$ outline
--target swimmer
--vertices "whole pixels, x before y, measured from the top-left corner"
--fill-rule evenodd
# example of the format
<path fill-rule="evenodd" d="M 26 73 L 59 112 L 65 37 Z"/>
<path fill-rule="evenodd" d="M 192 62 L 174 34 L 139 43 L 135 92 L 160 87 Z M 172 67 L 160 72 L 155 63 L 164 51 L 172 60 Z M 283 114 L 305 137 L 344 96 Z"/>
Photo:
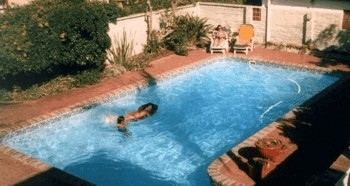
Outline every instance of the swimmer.
<path fill-rule="evenodd" d="M 144 118 L 152 115 L 157 111 L 158 107 L 156 104 L 151 103 L 147 103 L 139 107 L 137 111 L 132 112 L 128 113 L 125 115 L 125 119 L 126 121 L 131 120 L 137 120 L 142 119 Z"/>
<path fill-rule="evenodd" d="M 123 132 L 126 136 L 130 136 L 131 134 L 132 133 L 128 131 L 126 127 L 127 125 L 126 120 L 125 122 L 125 117 L 123 116 L 119 116 L 117 119 L 117 125 L 118 131 Z"/>

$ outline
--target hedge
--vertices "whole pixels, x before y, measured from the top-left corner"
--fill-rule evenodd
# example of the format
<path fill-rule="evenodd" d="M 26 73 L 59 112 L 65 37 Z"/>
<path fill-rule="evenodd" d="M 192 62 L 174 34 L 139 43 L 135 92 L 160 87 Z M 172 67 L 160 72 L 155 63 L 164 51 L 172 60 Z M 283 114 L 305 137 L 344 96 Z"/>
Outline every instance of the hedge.
<path fill-rule="evenodd" d="M 25 6 L 9 8 L 4 14 L 0 16 L 0 84 L 6 86 L 25 84 L 30 82 L 22 82 L 27 81 L 29 76 L 32 81 L 39 81 L 40 78 L 58 75 L 64 73 L 77 73 L 84 70 L 101 69 L 106 58 L 106 50 L 111 46 L 111 42 L 107 33 L 108 29 L 108 22 L 116 20 L 118 9 L 115 5 L 98 2 L 86 2 L 82 0 L 36 0 Z"/>

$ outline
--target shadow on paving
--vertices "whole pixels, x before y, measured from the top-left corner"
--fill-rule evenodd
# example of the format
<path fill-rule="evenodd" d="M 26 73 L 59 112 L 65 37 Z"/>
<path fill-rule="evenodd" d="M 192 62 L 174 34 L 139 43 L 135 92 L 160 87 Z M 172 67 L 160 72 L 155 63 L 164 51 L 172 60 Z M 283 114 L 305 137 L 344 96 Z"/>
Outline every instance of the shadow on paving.
<path fill-rule="evenodd" d="M 282 134 L 292 140 L 298 147 L 297 152 L 290 157 L 279 169 L 274 171 L 271 175 L 262 181 L 260 185 L 312 185 L 312 183 L 307 184 L 311 176 L 325 172 L 343 151 L 349 146 L 350 136 L 350 127 L 349 123 L 350 119 L 350 77 L 345 77 L 330 87 L 321 92 L 310 100 L 305 103 L 298 109 L 294 113 L 296 118 L 290 119 L 281 118 L 278 122 L 286 124 L 281 126 Z M 329 181 L 325 180 L 325 185 Z M 334 179 L 338 178 L 336 175 Z M 335 181 L 332 185 L 338 180 L 333 180 Z"/>
<path fill-rule="evenodd" d="M 256 147 L 252 146 L 240 148 L 238 152 L 240 157 L 228 150 L 227 154 L 238 166 L 242 170 L 248 174 L 259 185 L 265 185 L 272 186 L 276 185 L 295 186 L 299 186 L 306 185 L 310 186 L 323 185 L 334 185 L 344 173 L 328 169 L 343 151 L 348 148 L 350 140 L 350 127 L 349 123 L 350 119 L 350 77 L 348 76 L 341 79 L 306 102 L 297 109 L 293 111 L 295 117 L 285 117 L 278 120 L 281 125 L 278 126 L 281 135 L 291 140 L 291 142 L 297 145 L 298 149 L 279 165 L 269 174 L 261 180 L 260 176 L 262 167 L 260 164 L 252 164 L 256 169 L 249 167 L 247 162 L 242 162 L 241 157 L 243 157 L 249 161 L 254 161 L 254 157 L 259 159 L 260 155 Z M 255 170 L 258 172 L 251 173 Z M 320 176 L 315 178 L 318 174 Z"/>
<path fill-rule="evenodd" d="M 60 170 L 56 168 L 52 168 L 48 170 L 25 180 L 14 185 L 19 186 L 31 186 L 38 185 L 63 186 L 61 185 L 70 186 L 90 186 L 95 185 L 91 183 L 86 181 L 67 173 Z"/>

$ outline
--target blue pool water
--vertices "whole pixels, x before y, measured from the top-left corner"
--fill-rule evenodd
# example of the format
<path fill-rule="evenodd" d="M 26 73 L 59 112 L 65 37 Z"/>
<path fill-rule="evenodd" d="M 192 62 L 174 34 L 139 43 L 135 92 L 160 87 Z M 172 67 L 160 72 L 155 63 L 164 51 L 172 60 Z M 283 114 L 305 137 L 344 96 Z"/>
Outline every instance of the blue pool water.
<path fill-rule="evenodd" d="M 336 81 L 339 77 L 303 70 L 289 69 L 280 67 L 249 63 L 231 59 L 218 59 L 201 66 L 195 69 L 155 83 L 148 87 L 133 91 L 124 96 L 111 99 L 102 103 L 72 114 L 54 119 L 32 128 L 5 137 L 2 142 L 11 147 L 43 161 L 65 171 L 99 185 L 196 185 L 201 186 L 210 185 L 206 170 L 211 162 L 237 144 L 319 92 Z M 105 119 L 110 114 L 121 115 L 136 109 L 141 105 L 148 102 L 158 103 L 158 111 L 151 117 L 132 123 L 128 128 L 132 135 L 128 137 L 117 131 L 115 124 Z"/>

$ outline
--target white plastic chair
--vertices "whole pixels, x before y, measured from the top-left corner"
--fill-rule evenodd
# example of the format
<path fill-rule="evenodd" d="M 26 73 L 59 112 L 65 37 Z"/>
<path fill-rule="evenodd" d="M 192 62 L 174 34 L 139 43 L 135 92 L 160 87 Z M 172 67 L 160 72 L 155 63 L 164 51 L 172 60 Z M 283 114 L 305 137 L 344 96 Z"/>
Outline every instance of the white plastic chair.
<path fill-rule="evenodd" d="M 213 31 L 212 36 L 211 38 L 210 36 L 211 41 L 210 46 L 210 53 L 213 54 L 215 52 L 223 52 L 221 53 L 225 54 L 225 52 L 229 50 L 229 38 L 227 32 L 225 32 L 226 36 L 225 35 L 225 39 L 220 45 L 216 46 L 214 41 L 218 31 Z"/>

